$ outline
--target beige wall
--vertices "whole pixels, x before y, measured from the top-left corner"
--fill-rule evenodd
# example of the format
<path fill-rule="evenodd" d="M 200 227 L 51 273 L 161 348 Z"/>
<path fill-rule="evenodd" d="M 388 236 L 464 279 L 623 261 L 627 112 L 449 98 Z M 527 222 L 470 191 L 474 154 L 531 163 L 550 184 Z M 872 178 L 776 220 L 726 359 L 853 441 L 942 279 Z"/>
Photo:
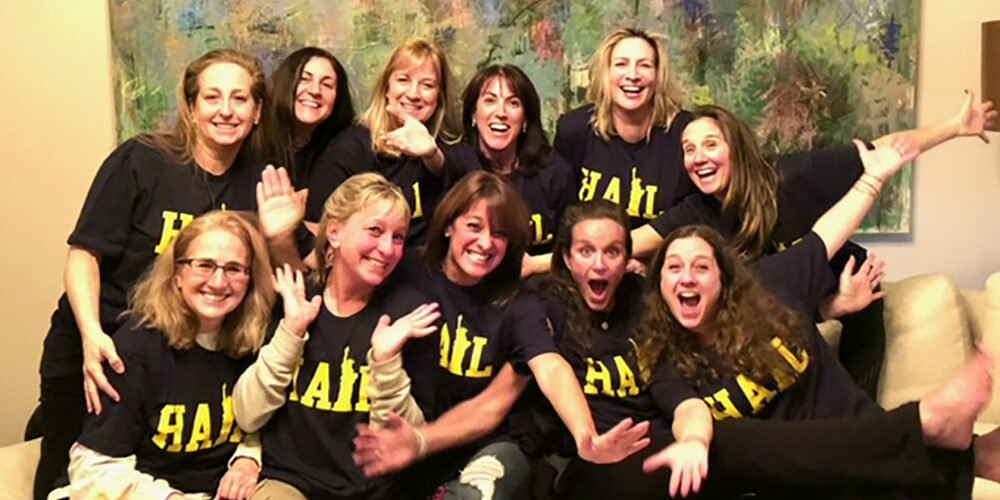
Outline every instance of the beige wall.
<path fill-rule="evenodd" d="M 965 287 L 982 288 L 988 275 L 1000 269 L 1000 133 L 990 133 L 992 144 L 986 145 L 976 139 L 964 138 L 945 143 L 918 158 L 915 166 L 913 223 L 911 237 L 901 241 L 889 242 L 868 241 L 864 244 L 888 261 L 889 279 L 895 280 L 934 270 L 951 274 Z M 983 21 L 1000 20 L 1000 0 L 924 0 L 921 5 L 921 18 L 917 95 L 918 124 L 928 124 L 953 117 L 962 102 L 964 88 L 968 88 L 978 93 L 980 84 L 980 26 Z"/>
<path fill-rule="evenodd" d="M 17 441 L 37 397 L 37 366 L 48 318 L 62 289 L 61 276 L 66 239 L 95 170 L 114 144 L 107 4 L 104 0 L 38 0 L 31 2 L 0 1 L 0 69 L 0 139 L 6 163 L 0 189 L 0 229 L 5 239 L 0 256 L 0 274 L 6 283 L 0 296 L 0 310 L 5 312 L 6 333 L 0 336 L 0 360 L 6 376 L 0 377 L 0 445 Z M 895 279 L 930 270 L 948 271 L 966 286 L 981 287 L 986 275 L 1000 267 L 1000 135 L 993 133 L 994 143 L 988 147 L 974 140 L 954 141 L 926 154 L 918 162 L 915 184 L 914 232 L 911 241 L 868 244 L 890 261 L 890 277 Z M 956 113 L 964 87 L 979 88 L 979 25 L 983 20 L 1000 19 L 1000 2 L 995 0 L 923 1 L 918 91 L 919 123 L 942 120 Z"/>
<path fill-rule="evenodd" d="M 0 347 L 0 366 L 4 367 L 0 382 L 0 445 L 18 441 L 38 395 L 38 363 L 49 317 L 62 290 L 61 275 L 66 249 L 65 243 L 95 171 L 114 144 L 113 101 L 111 91 L 109 26 L 106 0 L 0 1 L 0 69 L 0 143 L 4 160 L 0 188 L 0 230 L 4 242 L 0 255 L 0 275 L 5 283 L 0 292 L 0 309 L 4 315 Z"/>

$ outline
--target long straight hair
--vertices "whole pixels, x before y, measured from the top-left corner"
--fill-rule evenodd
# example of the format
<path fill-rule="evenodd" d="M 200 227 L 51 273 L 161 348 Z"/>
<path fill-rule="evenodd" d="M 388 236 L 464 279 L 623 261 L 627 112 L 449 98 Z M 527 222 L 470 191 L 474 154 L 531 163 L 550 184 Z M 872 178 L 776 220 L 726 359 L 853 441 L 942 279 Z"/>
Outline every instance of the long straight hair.
<path fill-rule="evenodd" d="M 682 93 L 678 84 L 673 80 L 664 36 L 636 28 L 623 28 L 614 31 L 607 36 L 594 54 L 590 69 L 590 84 L 587 95 L 589 101 L 595 105 L 595 111 L 591 119 L 591 124 L 596 134 L 606 141 L 618 134 L 614 127 L 612 115 L 613 102 L 610 78 L 611 60 L 612 53 L 616 45 L 624 39 L 637 38 L 645 41 L 653 48 L 656 56 L 656 84 L 653 90 L 653 115 L 650 128 L 646 133 L 647 139 L 655 127 L 668 130 L 681 109 Z"/>

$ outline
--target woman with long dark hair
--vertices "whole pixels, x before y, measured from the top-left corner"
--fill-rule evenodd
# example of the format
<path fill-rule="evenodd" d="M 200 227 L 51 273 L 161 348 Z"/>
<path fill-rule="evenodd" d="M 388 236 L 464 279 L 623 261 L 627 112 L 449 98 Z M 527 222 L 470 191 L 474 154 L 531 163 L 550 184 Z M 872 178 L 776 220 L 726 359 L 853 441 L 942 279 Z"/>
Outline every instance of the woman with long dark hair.
<path fill-rule="evenodd" d="M 256 137 L 257 153 L 264 162 L 287 168 L 296 190 L 309 187 L 311 174 L 318 157 L 336 135 L 351 125 L 355 117 L 348 76 L 340 61 L 329 52 L 317 47 L 305 47 L 290 53 L 270 76 L 268 105 L 264 111 L 264 119 L 260 130 Z"/>

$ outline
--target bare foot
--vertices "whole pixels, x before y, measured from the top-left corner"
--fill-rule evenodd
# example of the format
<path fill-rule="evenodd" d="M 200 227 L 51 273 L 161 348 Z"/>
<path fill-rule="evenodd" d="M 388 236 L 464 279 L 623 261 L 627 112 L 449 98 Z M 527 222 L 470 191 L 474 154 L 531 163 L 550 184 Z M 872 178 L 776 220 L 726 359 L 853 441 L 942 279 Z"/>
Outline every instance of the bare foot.
<path fill-rule="evenodd" d="M 931 446 L 949 449 L 966 449 L 971 445 L 974 422 L 992 396 L 993 369 L 992 357 L 978 349 L 966 364 L 942 386 L 920 401 L 919 410 L 925 442 Z"/>
<path fill-rule="evenodd" d="M 992 431 L 984 435 L 978 437 L 975 442 L 975 475 L 992 481 L 1000 482 L 1000 426 Z"/>

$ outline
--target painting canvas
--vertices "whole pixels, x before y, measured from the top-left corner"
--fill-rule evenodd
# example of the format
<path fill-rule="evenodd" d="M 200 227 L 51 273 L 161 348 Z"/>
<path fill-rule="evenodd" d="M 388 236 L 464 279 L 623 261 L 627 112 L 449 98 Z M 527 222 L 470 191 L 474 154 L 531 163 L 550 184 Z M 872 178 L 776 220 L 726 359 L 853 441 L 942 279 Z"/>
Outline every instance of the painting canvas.
<path fill-rule="evenodd" d="M 435 40 L 449 55 L 458 82 L 463 85 L 481 66 L 496 62 L 517 64 L 531 77 L 543 99 L 544 121 L 551 132 L 559 115 L 582 103 L 589 83 L 588 66 L 593 52 L 609 29 L 631 25 L 663 33 L 669 38 L 672 71 L 685 91 L 686 106 L 713 102 L 730 108 L 753 126 L 768 150 L 776 154 L 806 149 L 847 145 L 853 137 L 874 138 L 889 132 L 913 127 L 919 0 L 843 0 L 822 2 L 801 0 L 109 0 L 119 139 L 152 130 L 172 113 L 177 77 L 188 61 L 215 47 L 236 47 L 261 57 L 270 72 L 287 53 L 308 44 L 327 48 L 346 64 L 358 109 L 366 107 L 370 86 L 397 42 L 416 35 Z M 886 188 L 862 227 L 863 232 L 908 233 L 910 226 L 911 173 L 909 167 Z"/>

